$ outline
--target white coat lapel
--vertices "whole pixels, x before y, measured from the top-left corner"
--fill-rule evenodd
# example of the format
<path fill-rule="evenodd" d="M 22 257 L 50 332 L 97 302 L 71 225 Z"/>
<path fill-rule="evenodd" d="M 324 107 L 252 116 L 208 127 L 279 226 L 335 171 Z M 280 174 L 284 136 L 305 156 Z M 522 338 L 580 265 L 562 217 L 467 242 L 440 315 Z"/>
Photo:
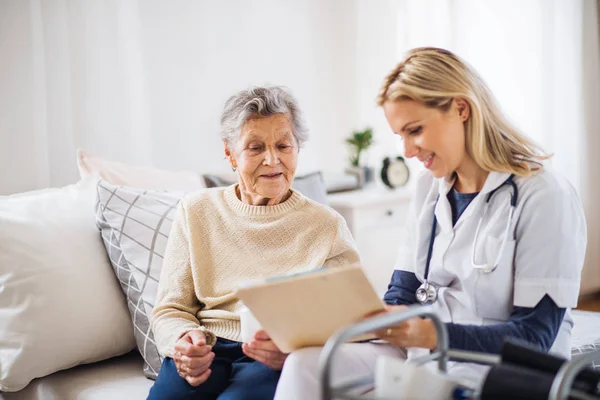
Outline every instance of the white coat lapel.
<path fill-rule="evenodd" d="M 434 212 L 438 222 L 441 228 L 442 232 L 446 232 L 452 230 L 453 225 L 452 222 L 452 211 L 447 196 L 448 193 L 451 189 L 454 183 L 454 179 L 450 180 L 443 178 L 439 179 L 438 192 L 438 199 L 436 207 Z"/>

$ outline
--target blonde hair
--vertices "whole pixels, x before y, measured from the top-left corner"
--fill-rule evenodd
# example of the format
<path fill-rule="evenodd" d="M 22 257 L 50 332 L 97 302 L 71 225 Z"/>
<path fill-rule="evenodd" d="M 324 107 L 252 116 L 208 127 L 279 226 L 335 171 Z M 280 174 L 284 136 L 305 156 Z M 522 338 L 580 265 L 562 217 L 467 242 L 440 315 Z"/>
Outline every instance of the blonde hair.
<path fill-rule="evenodd" d="M 487 85 L 475 70 L 450 51 L 438 48 L 424 47 L 409 51 L 404 61 L 397 65 L 384 80 L 377 98 L 377 105 L 382 106 L 385 102 L 407 99 L 417 101 L 428 107 L 448 111 L 454 98 L 463 98 L 470 104 L 470 115 L 465 123 L 467 152 L 480 167 L 488 171 L 508 172 L 520 176 L 526 176 L 542 168 L 541 162 L 551 157 L 533 142 L 520 133 L 507 119 L 502 113 Z"/>

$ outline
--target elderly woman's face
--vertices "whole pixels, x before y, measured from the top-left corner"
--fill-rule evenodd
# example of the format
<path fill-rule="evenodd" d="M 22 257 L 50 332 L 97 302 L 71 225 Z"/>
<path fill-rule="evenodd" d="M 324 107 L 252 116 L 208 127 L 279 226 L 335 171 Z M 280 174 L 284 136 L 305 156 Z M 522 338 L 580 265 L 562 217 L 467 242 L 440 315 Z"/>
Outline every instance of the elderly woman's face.
<path fill-rule="evenodd" d="M 467 157 L 465 145 L 465 135 L 464 122 L 469 115 L 468 103 L 462 99 L 455 99 L 448 111 L 443 112 L 433 108 L 429 108 L 418 102 L 410 100 L 389 101 L 384 103 L 383 107 L 386 118 L 394 133 L 401 136 L 404 142 L 404 153 L 407 158 L 417 157 L 435 177 L 444 177 L 459 169 Z"/>
<path fill-rule="evenodd" d="M 276 204 L 286 199 L 296 171 L 299 147 L 293 135 L 293 130 L 289 117 L 284 114 L 279 114 L 268 117 L 251 119 L 246 122 L 242 128 L 240 137 L 230 150 L 226 143 L 225 148 L 226 155 L 229 156 L 233 167 L 237 169 L 240 180 L 240 189 L 243 197 L 251 197 L 251 204 Z"/>

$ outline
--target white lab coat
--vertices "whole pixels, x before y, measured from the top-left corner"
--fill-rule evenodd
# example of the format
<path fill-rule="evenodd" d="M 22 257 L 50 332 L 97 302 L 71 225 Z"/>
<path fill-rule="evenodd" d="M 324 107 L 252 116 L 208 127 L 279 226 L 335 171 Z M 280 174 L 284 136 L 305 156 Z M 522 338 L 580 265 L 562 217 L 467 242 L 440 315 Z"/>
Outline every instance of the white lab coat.
<path fill-rule="evenodd" d="M 518 189 L 518 198 L 506 245 L 498 266 L 492 273 L 485 273 L 473 268 L 471 258 L 476 227 L 484 211 L 486 196 L 508 179 L 511 174 L 490 172 L 479 195 L 474 198 L 453 227 L 451 207 L 446 195 L 455 183 L 447 178 L 435 179 L 427 171 L 419 177 L 409 219 L 409 243 L 403 244 L 395 269 L 413 272 L 423 283 L 434 210 L 438 221 L 428 280 L 440 288 L 437 301 L 432 305 L 444 321 L 461 324 L 484 325 L 507 321 L 513 306 L 534 307 L 547 294 L 560 308 L 576 307 L 587 239 L 585 219 L 581 203 L 573 187 L 563 178 L 547 168 L 531 177 L 513 177 Z M 508 219 L 512 189 L 511 185 L 504 185 L 490 199 L 489 209 L 481 226 L 475 251 L 475 262 L 493 264 L 498 255 Z M 570 343 L 573 321 L 568 310 L 550 352 L 570 358 Z"/>
<path fill-rule="evenodd" d="M 413 201 L 408 216 L 408 241 L 401 244 L 395 269 L 413 272 L 423 282 L 434 211 L 438 221 L 428 280 L 441 288 L 433 307 L 445 322 L 476 325 L 485 325 L 508 321 L 513 306 L 534 307 L 547 293 L 560 308 L 576 307 L 587 239 L 584 213 L 577 195 L 569 182 L 548 169 L 527 178 L 514 177 L 518 190 L 518 199 L 504 252 L 496 269 L 489 274 L 473 269 L 471 261 L 472 247 L 478 222 L 483 212 L 486 194 L 495 189 L 508 179 L 509 174 L 493 172 L 489 174 L 482 190 L 472 201 L 453 228 L 451 210 L 447 195 L 454 182 L 446 179 L 434 179 L 428 171 L 419 176 Z M 429 352 L 422 349 L 408 349 L 408 355 L 390 344 L 344 344 L 335 356 L 332 378 L 335 386 L 374 372 L 376 360 L 380 356 L 392 356 L 402 358 L 418 356 Z M 277 389 L 275 400 L 296 400 L 320 397 L 317 360 L 321 348 L 307 348 L 295 352 L 287 359 Z M 476 264 L 493 263 L 497 258 L 507 221 L 512 187 L 505 185 L 492 196 L 489 209 L 481 226 L 475 256 Z M 487 367 L 469 363 L 448 363 L 448 373 L 470 386 L 476 387 L 483 379 Z M 573 321 L 568 310 L 550 352 L 569 358 Z M 430 368 L 437 368 L 435 363 L 430 363 Z"/>

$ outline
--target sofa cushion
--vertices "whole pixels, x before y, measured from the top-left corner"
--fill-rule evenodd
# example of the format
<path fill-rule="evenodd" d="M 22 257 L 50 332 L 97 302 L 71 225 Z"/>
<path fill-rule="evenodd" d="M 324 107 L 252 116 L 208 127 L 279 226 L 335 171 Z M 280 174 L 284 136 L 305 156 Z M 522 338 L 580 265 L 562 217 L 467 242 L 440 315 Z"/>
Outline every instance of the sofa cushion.
<path fill-rule="evenodd" d="M 150 325 L 150 315 L 155 303 L 156 295 L 164 253 L 178 202 L 186 194 L 182 192 L 159 192 L 112 185 L 101 180 L 98 184 L 97 224 L 100 228 L 105 247 L 116 275 L 127 298 L 127 303 L 133 323 L 134 333 L 138 349 L 145 361 L 144 372 L 147 377 L 155 379 L 160 369 L 162 359 L 158 352 Z"/>
<path fill-rule="evenodd" d="M 296 177 L 292 183 L 292 188 L 293 188 L 301 193 L 305 196 L 324 205 L 328 205 L 326 186 L 321 173 L 317 171 L 303 176 Z"/>
<path fill-rule="evenodd" d="M 235 174 L 227 174 L 223 175 L 215 174 L 204 174 L 203 177 L 207 188 L 221 187 L 228 186 L 238 181 Z"/>
<path fill-rule="evenodd" d="M 94 219 L 96 181 L 91 177 L 76 184 L 62 188 L 42 190 L 0 198 L 0 391 L 16 391 L 26 386 L 32 379 L 80 364 L 94 362 L 125 353 L 135 347 L 131 324 L 123 295 L 113 274 Z"/>
<path fill-rule="evenodd" d="M 147 397 L 153 382 L 145 377 L 142 372 L 143 361 L 138 352 L 134 351 L 125 355 L 96 363 L 79 366 L 65 371 L 61 371 L 40 379 L 36 379 L 20 392 L 4 394 L 5 400 L 121 400 L 143 399 Z"/>
<path fill-rule="evenodd" d="M 102 158 L 91 153 L 80 149 L 77 153 L 77 163 L 81 177 L 84 178 L 89 175 L 96 175 L 110 183 L 117 185 L 123 185 L 137 187 L 154 190 L 186 190 L 191 191 L 207 187 L 199 173 L 191 171 L 174 171 L 164 170 L 148 166 L 131 165 Z"/>

